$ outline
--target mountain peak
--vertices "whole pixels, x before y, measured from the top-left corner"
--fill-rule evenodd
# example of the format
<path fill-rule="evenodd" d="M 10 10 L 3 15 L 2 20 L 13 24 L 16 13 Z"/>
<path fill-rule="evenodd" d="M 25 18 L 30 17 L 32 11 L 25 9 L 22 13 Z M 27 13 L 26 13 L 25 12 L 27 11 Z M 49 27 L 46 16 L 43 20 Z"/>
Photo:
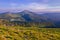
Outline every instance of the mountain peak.
<path fill-rule="evenodd" d="M 33 11 L 29 10 L 24 10 L 21 12 L 29 12 L 33 13 Z"/>
<path fill-rule="evenodd" d="M 30 14 L 34 14 L 36 13 L 29 10 L 24 10 L 19 13 L 22 13 Z"/>
<path fill-rule="evenodd" d="M 22 11 L 23 12 L 28 12 L 28 13 L 32 11 L 26 10 Z"/>

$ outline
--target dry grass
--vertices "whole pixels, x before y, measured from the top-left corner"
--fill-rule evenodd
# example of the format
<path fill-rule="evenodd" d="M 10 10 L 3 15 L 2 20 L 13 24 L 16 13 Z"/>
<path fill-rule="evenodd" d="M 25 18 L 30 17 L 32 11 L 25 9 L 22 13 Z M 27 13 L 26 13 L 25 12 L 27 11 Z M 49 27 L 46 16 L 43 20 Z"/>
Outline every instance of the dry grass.
<path fill-rule="evenodd" d="M 42 28 L 30 27 L 31 28 L 23 27 L 18 27 L 20 26 L 12 27 L 8 27 L 0 26 L 0 40 L 60 40 L 60 28 Z"/>

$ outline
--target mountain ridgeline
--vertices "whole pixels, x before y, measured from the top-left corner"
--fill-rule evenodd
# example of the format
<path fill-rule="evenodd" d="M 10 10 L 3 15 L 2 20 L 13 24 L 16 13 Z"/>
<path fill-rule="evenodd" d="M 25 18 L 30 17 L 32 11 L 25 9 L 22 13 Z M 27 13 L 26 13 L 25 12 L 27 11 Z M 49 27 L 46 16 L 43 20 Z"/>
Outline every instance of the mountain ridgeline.
<path fill-rule="evenodd" d="M 9 12 L 0 13 L 0 21 L 2 21 L 2 23 L 0 23 L 1 24 L 8 25 L 6 26 L 11 25 L 17 26 L 16 25 L 28 27 L 34 26 L 35 27 L 42 27 L 46 28 L 44 27 L 49 28 L 56 28 L 60 26 L 59 23 L 60 25 L 60 20 L 59 16 L 60 18 L 60 13 L 50 13 L 38 14 L 37 13 L 26 10 L 23 10 L 25 11 L 15 13 Z"/>

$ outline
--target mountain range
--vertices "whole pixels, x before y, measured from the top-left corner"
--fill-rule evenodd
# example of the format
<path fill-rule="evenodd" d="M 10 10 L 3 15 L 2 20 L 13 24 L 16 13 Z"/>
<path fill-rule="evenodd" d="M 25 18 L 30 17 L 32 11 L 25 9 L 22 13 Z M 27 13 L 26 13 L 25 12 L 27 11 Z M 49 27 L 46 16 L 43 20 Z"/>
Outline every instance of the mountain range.
<path fill-rule="evenodd" d="M 39 23 L 46 23 L 44 24 L 50 23 L 54 26 L 49 26 L 52 27 L 60 27 L 60 12 L 53 12 L 49 13 L 51 12 L 40 14 L 26 10 L 19 12 L 15 13 L 11 12 L 8 12 L 0 13 L 0 19 L 5 19 L 11 21 L 15 21 L 28 22 L 39 22 L 37 23 L 41 22 Z"/>

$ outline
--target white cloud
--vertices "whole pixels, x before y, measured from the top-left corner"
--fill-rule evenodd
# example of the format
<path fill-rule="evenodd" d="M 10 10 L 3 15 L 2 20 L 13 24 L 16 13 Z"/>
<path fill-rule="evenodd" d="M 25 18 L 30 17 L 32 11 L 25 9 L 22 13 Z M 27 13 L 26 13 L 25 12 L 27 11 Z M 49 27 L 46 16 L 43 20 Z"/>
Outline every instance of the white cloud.
<path fill-rule="evenodd" d="M 27 5 L 25 5 L 25 9 L 31 10 L 34 11 L 38 11 L 42 10 L 47 9 L 48 5 L 46 4 L 41 4 L 35 3 L 31 3 Z"/>
<path fill-rule="evenodd" d="M 48 5 L 44 4 L 32 3 L 26 6 L 29 7 L 27 8 L 39 10 L 40 9 L 46 9 Z"/>
<path fill-rule="evenodd" d="M 47 9 L 47 7 L 49 5 L 45 4 L 41 4 L 35 3 L 25 4 L 27 5 L 23 4 L 19 4 L 19 5 L 16 3 L 10 3 L 11 8 L 8 9 L 11 10 L 30 10 L 35 11 L 45 9 Z"/>
<path fill-rule="evenodd" d="M 12 9 L 16 9 L 16 6 L 19 4 L 15 3 L 10 3 L 10 8 Z"/>
<path fill-rule="evenodd" d="M 50 6 L 47 8 L 52 9 L 60 9 L 60 6 L 51 6 L 53 7 Z"/>
<path fill-rule="evenodd" d="M 10 3 L 10 5 L 11 7 L 4 10 L 11 11 L 16 11 L 27 10 L 36 11 L 34 12 L 46 11 L 60 11 L 60 9 L 57 9 L 55 10 L 55 8 L 60 8 L 59 6 L 57 7 L 51 7 L 47 4 L 41 4 L 43 3 L 38 4 L 40 3 L 36 3 L 24 4 L 20 4 L 14 3 Z"/>

